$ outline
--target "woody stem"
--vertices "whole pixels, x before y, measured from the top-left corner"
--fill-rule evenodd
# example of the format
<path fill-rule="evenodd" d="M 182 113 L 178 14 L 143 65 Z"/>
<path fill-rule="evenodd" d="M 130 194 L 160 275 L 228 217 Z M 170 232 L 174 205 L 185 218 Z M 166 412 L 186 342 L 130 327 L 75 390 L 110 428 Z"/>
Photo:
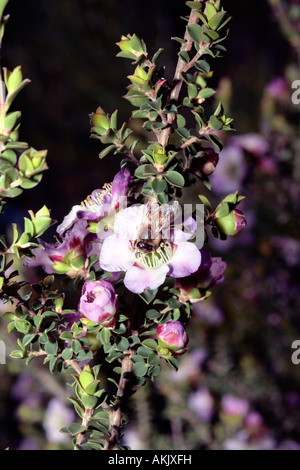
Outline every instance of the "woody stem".
<path fill-rule="evenodd" d="M 178 103 L 179 97 L 183 82 L 182 74 L 188 71 L 201 56 L 201 52 L 197 52 L 194 58 L 188 63 L 187 63 L 179 56 L 173 80 L 173 85 L 169 95 L 169 99 L 168 100 L 169 104 L 174 104 Z M 176 113 L 170 113 L 167 118 L 168 126 L 160 131 L 158 138 L 159 143 L 164 147 L 168 145 L 172 131 L 173 124 L 176 118 Z M 180 52 L 190 52 L 193 46 L 193 42 L 188 33 L 188 25 L 199 23 L 199 17 L 196 15 L 195 10 L 191 10 L 186 31 L 184 37 L 184 42 L 181 47 Z"/>

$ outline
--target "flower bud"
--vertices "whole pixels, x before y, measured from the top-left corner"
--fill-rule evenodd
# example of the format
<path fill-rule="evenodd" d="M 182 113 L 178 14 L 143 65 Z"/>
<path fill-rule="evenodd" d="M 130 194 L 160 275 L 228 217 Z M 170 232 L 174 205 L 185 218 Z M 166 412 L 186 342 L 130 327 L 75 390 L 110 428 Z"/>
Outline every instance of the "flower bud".
<path fill-rule="evenodd" d="M 203 153 L 203 155 L 198 158 L 194 158 L 193 161 L 192 165 L 192 169 L 196 174 L 200 173 L 204 174 L 208 176 L 212 174 L 215 171 L 219 158 L 218 154 L 213 150 L 212 149 L 208 149 L 207 151 Z"/>
<path fill-rule="evenodd" d="M 95 407 L 97 403 L 99 394 L 99 388 L 100 380 L 97 379 L 95 369 L 91 369 L 87 364 L 79 376 L 80 377 L 75 377 L 78 387 L 76 392 L 80 400 L 86 409 L 91 409 Z"/>
<path fill-rule="evenodd" d="M 147 54 L 145 44 L 134 34 L 132 37 L 129 33 L 127 36 L 122 35 L 121 40 L 120 42 L 116 43 L 119 47 L 121 49 L 121 53 L 117 55 L 120 56 L 137 60 L 141 58 L 141 56 L 146 56 Z"/>
<path fill-rule="evenodd" d="M 154 162 L 161 166 L 164 166 L 166 163 L 168 159 L 168 155 L 167 157 L 165 148 L 158 144 L 154 146 L 153 153 L 153 158 Z"/>
<path fill-rule="evenodd" d="M 90 366 L 86 365 L 81 373 L 79 377 L 79 381 L 82 388 L 84 390 L 93 382 L 95 381 L 95 377 L 90 368 Z"/>
<path fill-rule="evenodd" d="M 90 116 L 92 129 L 97 128 L 99 134 L 103 135 L 107 132 L 110 127 L 110 123 L 104 110 L 100 107 L 99 106 L 94 114 L 93 112 Z"/>
<path fill-rule="evenodd" d="M 117 308 L 117 297 L 113 287 L 108 281 L 87 281 L 83 286 L 82 293 L 79 304 L 79 312 L 90 321 L 96 323 L 98 322 L 107 327 L 112 326 Z"/>
<path fill-rule="evenodd" d="M 132 83 L 139 85 L 142 85 L 148 82 L 149 79 L 148 74 L 144 68 L 140 66 L 137 66 L 134 72 L 134 75 L 132 75 L 128 76 Z"/>
<path fill-rule="evenodd" d="M 185 352 L 185 347 L 188 341 L 187 334 L 182 324 L 178 321 L 168 321 L 163 324 L 158 326 L 156 330 L 159 344 L 161 347 L 166 349 L 171 352 L 179 354 Z"/>
<path fill-rule="evenodd" d="M 243 213 L 237 209 L 232 210 L 227 216 L 215 220 L 216 225 L 221 232 L 227 235 L 235 235 L 237 234 L 245 228 L 246 222 L 245 217 Z"/>

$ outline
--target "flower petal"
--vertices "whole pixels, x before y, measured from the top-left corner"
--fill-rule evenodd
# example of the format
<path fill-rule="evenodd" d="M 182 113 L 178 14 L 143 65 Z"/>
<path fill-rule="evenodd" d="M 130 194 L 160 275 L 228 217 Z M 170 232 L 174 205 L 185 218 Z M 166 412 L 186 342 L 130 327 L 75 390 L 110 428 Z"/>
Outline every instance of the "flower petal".
<path fill-rule="evenodd" d="M 35 249 L 34 250 L 34 255 L 35 257 L 33 258 L 26 256 L 23 261 L 24 266 L 30 268 L 41 266 L 44 271 L 48 274 L 54 274 L 55 272 L 54 268 L 53 267 L 53 260 L 50 260 L 48 252 L 43 248 L 39 247 Z"/>
<path fill-rule="evenodd" d="M 134 205 L 119 212 L 116 216 L 115 220 L 114 229 L 115 233 L 120 235 L 124 239 L 131 240 L 135 240 L 137 237 L 144 217 L 145 205 Z"/>
<path fill-rule="evenodd" d="M 132 178 L 130 172 L 127 168 L 124 168 L 118 172 L 115 176 L 113 180 L 112 189 L 112 207 L 116 209 L 119 205 L 119 201 L 120 197 L 123 197 L 127 195 L 128 191 L 128 186 L 131 179 Z"/>
<path fill-rule="evenodd" d="M 197 229 L 197 223 L 194 218 L 190 216 L 186 218 L 183 222 L 181 226 L 179 226 L 175 225 L 175 227 L 172 233 L 171 241 L 176 244 L 178 243 L 187 241 L 193 236 Z"/>
<path fill-rule="evenodd" d="M 101 250 L 100 257 L 100 267 L 106 271 L 112 272 L 125 271 L 131 267 L 135 263 L 135 258 L 131 250 L 130 241 L 123 238 L 119 234 L 114 234 L 104 240 Z"/>
<path fill-rule="evenodd" d="M 57 228 L 57 233 L 60 235 L 62 235 L 66 230 L 70 228 L 77 219 L 77 212 L 80 211 L 84 210 L 84 208 L 83 207 L 79 205 L 74 205 L 76 206 L 73 206 L 70 212 L 64 217 L 63 221 Z"/>
<path fill-rule="evenodd" d="M 136 266 L 131 267 L 126 273 L 124 280 L 124 284 L 131 292 L 139 294 L 143 292 L 147 289 L 153 290 L 157 288 L 164 283 L 167 274 L 169 269 L 167 265 L 163 265 L 158 269 L 151 269 L 147 270 Z"/>
<path fill-rule="evenodd" d="M 191 274 L 196 271 L 199 267 L 201 262 L 201 254 L 198 248 L 193 243 L 187 242 L 183 242 L 178 245 L 176 251 L 171 260 L 169 264 L 170 272 L 169 270 L 169 275 L 175 277 L 185 277 Z"/>

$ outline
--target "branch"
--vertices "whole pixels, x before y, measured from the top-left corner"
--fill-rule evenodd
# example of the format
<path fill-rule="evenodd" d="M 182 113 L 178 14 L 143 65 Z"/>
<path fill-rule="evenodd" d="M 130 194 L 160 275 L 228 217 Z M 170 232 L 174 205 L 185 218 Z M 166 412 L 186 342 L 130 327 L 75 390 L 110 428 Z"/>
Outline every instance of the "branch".
<path fill-rule="evenodd" d="M 128 349 L 130 350 L 125 351 L 125 355 L 122 360 L 121 371 L 116 398 L 114 409 L 110 412 L 110 416 L 109 437 L 106 442 L 104 446 L 104 450 L 114 450 L 120 439 L 120 435 L 122 426 L 122 420 L 124 411 L 123 406 L 124 398 L 126 397 L 126 393 L 129 387 L 131 381 L 128 375 L 132 373 L 133 363 L 130 359 L 135 355 L 135 351 L 132 349 Z"/>
<path fill-rule="evenodd" d="M 188 64 L 179 56 L 173 80 L 173 85 L 169 97 L 168 104 L 175 104 L 178 102 L 180 93 L 183 83 L 182 74 L 187 72 L 194 65 L 197 60 L 201 57 L 202 54 L 199 50 L 194 57 Z M 180 52 L 190 52 L 193 46 L 193 42 L 188 33 L 188 25 L 199 23 L 199 17 L 196 15 L 195 10 L 191 10 L 190 16 L 184 37 L 185 42 L 181 46 Z M 168 115 L 168 127 L 164 129 L 160 132 L 159 138 L 159 142 L 164 148 L 168 145 L 170 138 L 174 121 L 177 115 L 173 113 Z"/>

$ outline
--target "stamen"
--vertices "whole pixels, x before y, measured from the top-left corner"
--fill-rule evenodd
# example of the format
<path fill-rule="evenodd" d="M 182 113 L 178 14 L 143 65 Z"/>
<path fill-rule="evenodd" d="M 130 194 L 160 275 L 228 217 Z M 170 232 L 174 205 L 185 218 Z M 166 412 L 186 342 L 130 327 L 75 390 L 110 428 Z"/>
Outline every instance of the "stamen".
<path fill-rule="evenodd" d="M 108 194 L 111 194 L 112 187 L 112 183 L 105 183 L 102 189 L 97 190 L 93 191 L 93 193 L 87 196 L 85 200 L 81 202 L 81 206 L 85 206 L 89 211 L 93 211 L 97 212 L 102 203 L 104 196 Z"/>
<path fill-rule="evenodd" d="M 146 253 L 138 249 L 135 249 L 135 256 L 139 264 L 146 269 L 159 269 L 162 265 L 167 264 L 170 260 L 173 254 L 173 250 L 172 246 L 170 242 L 162 242 L 159 247 L 155 250 L 151 251 L 150 253 Z"/>

